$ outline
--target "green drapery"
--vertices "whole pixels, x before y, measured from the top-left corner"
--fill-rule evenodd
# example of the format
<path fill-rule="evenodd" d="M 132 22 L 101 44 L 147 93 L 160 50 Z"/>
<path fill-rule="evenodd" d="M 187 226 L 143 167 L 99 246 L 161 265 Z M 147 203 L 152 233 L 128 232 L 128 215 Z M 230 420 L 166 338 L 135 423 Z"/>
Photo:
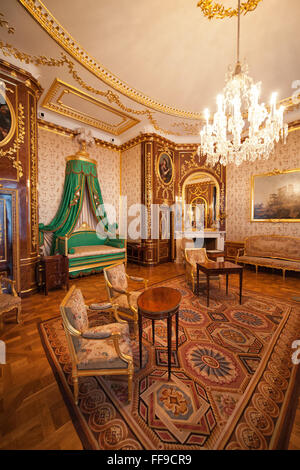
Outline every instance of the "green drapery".
<path fill-rule="evenodd" d="M 43 232 L 53 232 L 53 237 L 51 249 L 51 255 L 55 253 L 58 237 L 63 237 L 72 233 L 76 224 L 78 218 L 81 212 L 84 195 L 85 184 L 87 184 L 90 206 L 94 214 L 98 221 L 103 223 L 105 231 L 110 232 L 114 232 L 118 224 L 108 224 L 106 212 L 104 208 L 102 195 L 97 175 L 97 169 L 95 164 L 89 161 L 77 159 L 75 158 L 67 161 L 63 193 L 62 199 L 58 211 L 49 225 L 39 224 L 40 238 L 40 243 L 43 244 Z"/>

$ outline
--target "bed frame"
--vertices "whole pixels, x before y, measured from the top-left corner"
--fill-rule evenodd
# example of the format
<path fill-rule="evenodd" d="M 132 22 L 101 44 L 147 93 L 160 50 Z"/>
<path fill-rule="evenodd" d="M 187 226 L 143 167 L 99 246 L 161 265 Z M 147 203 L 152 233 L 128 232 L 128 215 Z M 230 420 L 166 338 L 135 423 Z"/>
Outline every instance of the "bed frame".
<path fill-rule="evenodd" d="M 58 237 L 57 249 L 58 253 L 68 256 L 69 260 L 69 273 L 70 277 L 76 277 L 102 271 L 106 267 L 112 265 L 121 260 L 123 260 L 127 263 L 127 239 L 121 239 L 117 236 L 113 239 L 108 238 L 104 239 L 100 239 L 97 235 L 96 231 L 89 228 L 84 224 L 79 230 L 72 233 L 68 236 Z M 89 256 L 70 257 L 69 255 L 74 253 L 76 247 L 97 246 L 102 246 L 105 245 L 112 248 L 110 252 Z M 122 249 L 122 251 L 116 251 L 116 249 Z"/>

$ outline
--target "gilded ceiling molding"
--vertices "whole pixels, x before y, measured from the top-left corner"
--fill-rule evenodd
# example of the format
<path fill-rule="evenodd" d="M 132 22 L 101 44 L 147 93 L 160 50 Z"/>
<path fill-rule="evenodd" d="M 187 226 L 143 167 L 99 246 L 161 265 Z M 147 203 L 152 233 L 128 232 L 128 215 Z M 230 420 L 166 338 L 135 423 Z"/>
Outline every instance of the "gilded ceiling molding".
<path fill-rule="evenodd" d="M 227 8 L 222 4 L 215 2 L 211 0 L 199 0 L 196 7 L 200 7 L 204 16 L 210 20 L 214 18 L 217 19 L 232 18 L 230 17 L 238 16 L 238 10 L 233 8 Z M 245 0 L 241 5 L 241 13 L 244 14 L 254 11 L 262 0 Z"/>
<path fill-rule="evenodd" d="M 30 56 L 32 55 L 20 51 L 10 44 L 0 41 L 0 49 L 5 57 L 12 56 L 22 62 L 31 63 L 35 65 L 51 66 L 57 67 L 67 65 L 69 72 L 78 83 L 85 89 L 93 93 L 104 97 L 111 103 L 116 103 L 124 112 L 131 113 L 138 115 L 145 115 L 156 131 L 161 132 L 167 135 L 182 136 L 182 134 L 161 128 L 154 116 L 154 112 L 149 109 L 137 110 L 128 107 L 123 104 L 117 94 L 110 90 L 105 91 L 99 90 L 85 83 L 83 79 L 79 75 L 74 68 L 74 63 L 63 53 L 61 59 L 51 58 L 53 57 L 48 58 L 45 56 Z"/>
<path fill-rule="evenodd" d="M 160 127 L 154 116 L 154 112 L 149 109 L 136 110 L 128 107 L 122 103 L 119 96 L 111 90 L 102 91 L 86 84 L 75 69 L 75 65 L 65 54 L 61 53 L 61 58 L 59 59 L 51 57 L 49 58 L 43 55 L 35 56 L 22 52 L 13 46 L 0 40 L 0 49 L 5 57 L 13 56 L 13 57 L 22 62 L 52 67 L 56 67 L 67 66 L 69 72 L 77 83 L 85 89 L 99 96 L 103 96 L 111 103 L 115 103 L 125 112 L 147 117 L 155 130 L 171 136 L 193 135 L 193 131 L 197 128 L 197 123 L 193 124 L 181 122 L 172 124 L 175 126 L 181 127 L 184 134 L 178 132 L 174 132 Z M 291 111 L 300 107 L 300 99 L 297 104 L 294 97 L 290 97 L 281 101 L 280 104 L 284 105 L 287 111 Z M 200 125 L 202 123 L 204 118 L 200 119 Z M 197 129 L 194 135 L 199 133 Z M 3 26 L 0 22 L 0 27 Z"/>
<path fill-rule="evenodd" d="M 43 101 L 42 106 L 45 108 L 60 114 L 82 122 L 91 126 L 117 136 L 121 134 L 140 122 L 140 121 L 125 113 L 97 99 L 61 80 L 56 78 L 49 89 Z M 74 100 L 74 97 L 95 106 L 101 110 L 108 112 L 115 118 L 117 117 L 119 121 L 115 124 L 93 117 L 91 113 L 81 111 L 76 103 L 72 102 L 72 97 Z M 71 102 L 66 102 L 64 97 L 71 97 Z"/>
<path fill-rule="evenodd" d="M 49 10 L 44 5 L 41 0 L 18 0 L 47 33 L 74 58 L 84 67 L 105 83 L 124 95 L 138 103 L 160 112 L 180 117 L 199 119 L 203 117 L 201 113 L 186 111 L 167 105 L 158 102 L 158 101 L 147 96 L 141 92 L 131 87 L 113 74 L 101 64 L 96 61 L 65 29 L 53 16 Z"/>
<path fill-rule="evenodd" d="M 300 120 L 295 120 L 297 121 L 294 121 L 288 124 L 288 130 L 289 134 L 291 132 L 300 130 Z"/>

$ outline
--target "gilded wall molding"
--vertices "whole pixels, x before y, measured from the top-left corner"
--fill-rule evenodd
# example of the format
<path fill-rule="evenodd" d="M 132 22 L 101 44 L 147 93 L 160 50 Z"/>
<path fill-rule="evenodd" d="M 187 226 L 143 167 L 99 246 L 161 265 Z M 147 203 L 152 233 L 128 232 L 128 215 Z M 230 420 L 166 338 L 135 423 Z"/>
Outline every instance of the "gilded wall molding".
<path fill-rule="evenodd" d="M 37 143 L 36 120 L 36 110 L 34 106 L 31 107 L 30 128 L 30 151 L 31 164 L 30 173 L 30 197 L 31 219 L 31 240 L 32 246 L 34 251 L 36 251 L 38 246 L 38 203 L 37 180 Z"/>
<path fill-rule="evenodd" d="M 12 145 L 9 149 L 5 150 L 0 149 L 0 158 L 7 158 L 12 161 L 12 165 L 17 171 L 18 175 L 18 179 L 23 176 L 23 171 L 22 164 L 16 156 L 17 153 L 21 146 L 24 142 L 25 134 L 25 123 L 24 106 L 19 102 L 17 119 L 18 125 L 18 131 L 17 136 L 14 141 Z"/>

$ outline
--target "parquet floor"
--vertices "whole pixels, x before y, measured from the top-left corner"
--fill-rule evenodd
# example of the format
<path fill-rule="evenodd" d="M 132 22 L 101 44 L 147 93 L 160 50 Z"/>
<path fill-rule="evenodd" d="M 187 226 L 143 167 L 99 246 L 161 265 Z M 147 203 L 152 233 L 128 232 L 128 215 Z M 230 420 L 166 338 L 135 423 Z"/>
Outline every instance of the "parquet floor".
<path fill-rule="evenodd" d="M 43 349 L 38 331 L 38 323 L 59 315 L 59 305 L 65 294 L 64 290 L 50 291 L 47 297 L 42 294 L 38 294 L 22 299 L 22 307 L 23 325 L 16 325 L 14 315 L 7 315 L 4 325 L 4 330 L 1 335 L 1 339 L 5 341 L 7 349 L 7 364 L 0 367 L 0 449 L 42 449 L 47 450 L 82 449 L 81 443 L 74 428 Z M 288 299 L 295 295 L 300 296 L 300 275 L 287 273 L 287 281 L 283 281 L 280 273 L 262 272 L 256 276 L 254 271 L 246 268 L 244 278 L 244 288 L 253 290 L 267 294 Z M 147 268 L 128 263 L 127 273 L 148 278 L 152 284 L 183 273 L 183 266 L 169 263 L 152 268 Z M 103 274 L 99 274 L 71 281 L 81 288 L 85 297 L 87 304 L 106 299 Z M 288 449 L 300 450 L 300 401 L 298 396 L 297 409 Z M 237 284 L 238 280 L 231 276 L 230 284 Z"/>

